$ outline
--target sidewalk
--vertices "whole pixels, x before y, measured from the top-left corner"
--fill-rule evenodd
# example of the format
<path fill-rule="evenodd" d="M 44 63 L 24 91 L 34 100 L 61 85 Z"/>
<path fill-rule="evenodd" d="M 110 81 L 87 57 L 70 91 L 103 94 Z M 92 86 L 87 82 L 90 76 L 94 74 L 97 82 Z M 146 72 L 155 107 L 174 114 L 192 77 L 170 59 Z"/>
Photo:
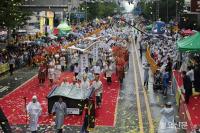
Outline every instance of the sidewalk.
<path fill-rule="evenodd" d="M 15 73 L 11 76 L 10 73 L 6 73 L 6 74 L 1 76 L 0 79 L 0 98 L 4 97 L 6 95 L 14 90 L 19 86 L 31 78 L 35 75 L 37 74 L 38 68 L 29 67 L 26 67 L 19 69 L 13 72 Z"/>

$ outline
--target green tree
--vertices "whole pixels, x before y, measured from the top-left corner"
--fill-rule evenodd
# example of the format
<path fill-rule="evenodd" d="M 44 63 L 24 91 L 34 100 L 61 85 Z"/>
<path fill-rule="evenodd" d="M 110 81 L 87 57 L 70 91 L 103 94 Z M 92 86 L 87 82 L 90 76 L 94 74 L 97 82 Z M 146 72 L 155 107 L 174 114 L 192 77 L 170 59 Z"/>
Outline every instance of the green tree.
<path fill-rule="evenodd" d="M 87 7 L 87 16 L 89 20 L 91 20 L 97 18 L 103 18 L 109 16 L 113 16 L 115 14 L 120 12 L 120 8 L 119 5 L 118 5 L 114 2 L 99 2 L 91 3 L 93 2 L 89 2 L 88 1 L 87 6 L 86 8 L 86 3 L 84 3 L 81 5 L 81 9 L 86 9 Z"/>
<path fill-rule="evenodd" d="M 32 13 L 29 12 L 24 10 L 21 6 L 23 2 L 23 0 L 2 0 L 0 3 L 0 27 L 3 28 L 7 29 L 8 31 L 8 40 L 10 40 L 11 35 L 11 31 L 15 29 L 16 28 L 17 28 L 26 24 L 26 20 L 30 19 L 29 18 L 28 16 Z"/>
<path fill-rule="evenodd" d="M 160 17 L 162 21 L 170 21 L 171 19 L 175 19 L 176 16 L 176 10 L 178 11 L 177 13 L 180 14 L 183 12 L 184 0 L 159 0 L 159 17 Z M 155 20 L 157 5 L 155 1 L 152 1 L 146 2 L 146 0 L 141 0 L 140 3 L 141 7 L 143 10 L 143 14 L 142 14 L 145 18 L 150 19 L 155 18 L 152 20 Z"/>

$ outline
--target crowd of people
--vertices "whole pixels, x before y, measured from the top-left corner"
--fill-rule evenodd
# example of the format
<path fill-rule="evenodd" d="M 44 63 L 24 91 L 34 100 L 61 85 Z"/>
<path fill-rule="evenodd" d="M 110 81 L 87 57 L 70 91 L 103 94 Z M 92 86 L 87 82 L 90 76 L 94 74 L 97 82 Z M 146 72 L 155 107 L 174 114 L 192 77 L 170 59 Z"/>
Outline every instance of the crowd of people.
<path fill-rule="evenodd" d="M 59 86 L 65 86 L 79 88 L 82 95 L 82 99 L 85 99 L 87 97 L 85 92 L 85 90 L 93 88 L 95 92 L 95 105 L 92 105 L 91 98 L 85 106 L 86 112 L 85 116 L 90 116 L 83 119 L 91 119 L 91 105 L 93 108 L 101 108 L 102 104 L 103 89 L 103 85 L 100 79 L 100 75 L 103 75 L 107 80 L 108 85 L 112 84 L 112 77 L 113 73 L 117 72 L 120 81 L 122 82 L 124 77 L 125 67 L 127 67 L 129 54 L 128 49 L 128 39 L 130 31 L 127 27 L 124 29 L 120 29 L 115 23 L 113 25 L 104 29 L 97 35 L 93 36 L 94 39 L 89 40 L 89 41 L 84 38 L 80 39 L 77 44 L 73 46 L 80 49 L 87 49 L 88 59 L 87 57 L 88 62 L 87 66 L 82 67 L 81 62 L 81 55 L 84 53 L 79 50 L 75 49 L 71 49 L 63 50 L 64 45 L 59 48 L 54 54 L 50 54 L 46 52 L 41 53 L 40 56 L 43 56 L 39 66 L 38 77 L 40 86 L 44 84 L 47 79 L 50 86 L 60 83 L 60 77 L 62 72 L 69 70 L 74 73 L 73 82 L 69 83 L 66 77 Z M 64 123 L 64 116 L 67 114 L 66 109 L 66 105 L 61 97 L 58 102 L 55 103 L 52 110 L 52 114 L 56 116 L 55 119 L 56 130 L 59 132 L 62 132 L 62 127 Z M 91 125 L 94 121 L 92 118 L 87 124 L 85 122 L 81 130 L 83 132 L 87 131 L 87 125 Z M 34 124 L 36 124 L 41 111 L 40 107 L 39 108 L 38 115 L 33 119 L 36 123 L 29 123 L 34 125 L 32 131 L 36 131 Z M 97 55 L 95 55 L 93 47 L 90 48 L 93 43 L 95 48 L 97 44 Z M 92 31 L 87 28 L 81 28 L 85 31 Z M 31 102 L 35 103 L 36 95 Z M 28 107 L 28 110 L 31 115 L 30 107 Z M 96 29 L 99 25 L 97 23 L 97 27 L 95 26 Z M 87 45 L 83 48 L 82 45 Z"/>

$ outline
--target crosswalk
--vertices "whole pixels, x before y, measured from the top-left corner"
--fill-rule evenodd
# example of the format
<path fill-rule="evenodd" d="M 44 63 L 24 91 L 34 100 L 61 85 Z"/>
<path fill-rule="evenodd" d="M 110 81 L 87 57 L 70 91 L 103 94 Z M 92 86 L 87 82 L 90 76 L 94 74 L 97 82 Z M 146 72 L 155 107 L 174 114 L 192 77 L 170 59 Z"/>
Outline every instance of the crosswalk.
<path fill-rule="evenodd" d="M 8 90 L 9 86 L 0 86 L 0 93 L 4 92 L 4 91 Z"/>

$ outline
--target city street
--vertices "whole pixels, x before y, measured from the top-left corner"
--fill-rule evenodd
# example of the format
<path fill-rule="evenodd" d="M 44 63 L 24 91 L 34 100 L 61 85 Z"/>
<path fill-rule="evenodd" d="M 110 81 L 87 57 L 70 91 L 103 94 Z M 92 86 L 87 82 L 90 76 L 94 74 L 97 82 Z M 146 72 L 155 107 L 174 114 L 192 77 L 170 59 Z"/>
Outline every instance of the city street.
<path fill-rule="evenodd" d="M 115 123 L 114 127 L 108 127 L 104 126 L 102 127 L 97 126 L 92 132 L 97 133 L 103 132 L 108 133 L 125 133 L 152 132 L 150 133 L 156 132 L 157 127 L 160 119 L 160 110 L 166 102 L 170 101 L 175 104 L 175 99 L 170 94 L 167 98 L 163 98 L 162 94 L 154 93 L 152 87 L 152 77 L 150 78 L 149 85 L 149 89 L 147 90 L 143 87 L 142 83 L 143 77 L 143 72 L 142 65 L 146 60 L 144 55 L 141 63 L 139 56 L 139 52 L 138 50 L 139 46 L 132 41 L 129 45 L 130 54 L 129 63 L 129 69 L 124 73 L 126 73 L 124 81 L 120 90 L 115 117 L 116 115 Z M 2 86 L 1 98 L 13 92 L 17 87 L 26 82 L 37 74 L 37 68 L 32 68 L 26 67 L 16 71 L 12 77 L 8 74 L 2 76 L 0 82 Z M 69 126 L 65 126 L 65 133 L 76 133 L 80 132 L 80 127 Z M 40 132 L 45 132 L 54 130 L 52 126 L 48 125 L 44 125 L 38 128 Z M 19 128 L 26 132 L 26 125 L 14 125 L 13 127 L 14 131 Z M 6 87 L 6 90 L 2 89 Z"/>

